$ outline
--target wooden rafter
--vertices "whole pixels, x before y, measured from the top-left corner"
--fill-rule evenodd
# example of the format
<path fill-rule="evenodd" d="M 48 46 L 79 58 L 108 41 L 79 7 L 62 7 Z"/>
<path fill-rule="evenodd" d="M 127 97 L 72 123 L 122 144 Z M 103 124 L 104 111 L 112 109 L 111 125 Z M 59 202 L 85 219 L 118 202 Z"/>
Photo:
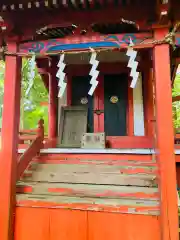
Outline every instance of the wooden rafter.
<path fill-rule="evenodd" d="M 82 8 L 84 9 L 95 8 L 98 3 L 99 7 L 103 7 L 106 5 L 107 5 L 104 0 L 95 0 L 97 1 L 91 0 L 80 0 L 82 1 L 74 0 L 43 0 L 45 1 L 38 0 L 34 1 L 28 0 L 15 0 L 17 1 L 11 0 L 5 0 L 0 3 L 0 11 L 20 11 L 27 9 L 31 9 L 38 8 L 36 9 L 43 8 L 47 8 L 49 9 L 62 7 L 67 8 L 72 6 L 73 8 L 78 9 Z M 133 5 L 129 0 L 124 0 L 123 2 L 129 7 Z M 115 5 L 115 1 L 109 1 L 108 0 L 108 5 L 111 6 Z M 122 6 L 122 2 L 121 1 L 117 1 L 118 5 Z M 145 6 L 148 2 L 148 1 L 146 1 Z M 149 1 L 150 2 L 153 2 L 151 1 L 153 0 Z M 144 3 L 144 1 L 141 2 Z"/>
<path fill-rule="evenodd" d="M 170 6 L 171 6 L 170 3 L 171 0 L 157 0 L 157 15 L 158 19 L 157 20 L 160 25 L 163 25 L 168 23 L 169 19 L 169 18 Z"/>
<path fill-rule="evenodd" d="M 152 3 L 151 5 L 143 5 L 143 7 L 136 5 L 133 6 L 133 13 L 130 11 L 128 6 L 115 7 L 111 5 L 111 6 L 102 9 L 98 9 L 95 11 L 79 11 L 81 10 L 74 11 L 69 8 L 62 9 L 50 8 L 48 12 L 46 9 L 37 9 L 37 11 L 32 9 L 27 11 L 28 10 L 20 11 L 12 11 L 2 12 L 1 14 L 6 22 L 12 27 L 7 33 L 8 36 L 16 35 L 24 37 L 24 36 L 32 38 L 38 29 L 42 28 L 49 25 L 54 25 L 59 24 L 67 26 L 67 23 L 74 24 L 78 26 L 89 26 L 94 23 L 103 23 L 103 24 L 116 22 L 116 23 L 120 22 L 122 18 L 133 21 L 138 21 L 138 25 L 145 19 L 154 19 L 155 17 L 154 7 Z M 111 11 L 111 17 L 108 16 Z M 39 18 L 39 13 L 41 14 L 41 18 Z M 142 26 L 145 26 L 144 22 Z"/>

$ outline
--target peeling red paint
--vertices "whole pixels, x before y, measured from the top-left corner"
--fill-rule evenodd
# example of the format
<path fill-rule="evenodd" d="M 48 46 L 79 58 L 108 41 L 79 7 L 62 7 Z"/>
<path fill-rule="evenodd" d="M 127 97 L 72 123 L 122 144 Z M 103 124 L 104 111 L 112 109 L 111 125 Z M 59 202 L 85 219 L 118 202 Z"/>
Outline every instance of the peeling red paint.
<path fill-rule="evenodd" d="M 94 204 L 90 204 L 74 203 L 62 204 L 64 203 L 45 202 L 41 200 L 35 199 L 37 200 L 32 200 L 18 201 L 16 202 L 17 206 L 30 207 L 50 208 L 55 208 L 72 209 L 76 209 L 94 211 L 98 211 L 113 212 L 130 213 L 132 208 L 133 210 L 133 212 L 138 214 L 142 214 L 146 212 L 147 214 L 151 212 L 155 212 L 159 213 L 159 206 L 150 207 L 146 206 L 148 207 L 127 206 L 110 206 Z"/>

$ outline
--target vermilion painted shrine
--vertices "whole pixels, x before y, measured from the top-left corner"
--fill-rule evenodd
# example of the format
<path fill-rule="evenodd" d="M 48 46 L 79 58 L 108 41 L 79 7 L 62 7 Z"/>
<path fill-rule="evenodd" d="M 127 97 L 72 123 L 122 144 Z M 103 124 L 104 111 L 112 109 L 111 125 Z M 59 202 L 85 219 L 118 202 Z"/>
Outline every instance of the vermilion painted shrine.
<path fill-rule="evenodd" d="M 68 240 L 72 239 L 85 240 L 133 240 L 178 240 L 179 234 L 177 192 L 180 186 L 180 159 L 179 134 L 173 126 L 172 105 L 172 91 L 177 68 L 179 64 L 180 26 L 180 2 L 175 0 L 45 0 L 0 0 L 0 48 L 1 58 L 6 64 L 4 88 L 3 120 L 1 135 L 0 180 L 0 240 L 54 240 L 58 239 Z M 21 69 L 23 58 L 28 58 L 31 70 L 28 92 L 33 85 L 34 72 L 36 66 L 49 95 L 49 110 L 48 137 L 44 133 L 44 121 L 40 118 L 36 129 L 20 129 Z M 179 101 L 178 95 L 173 101 Z"/>

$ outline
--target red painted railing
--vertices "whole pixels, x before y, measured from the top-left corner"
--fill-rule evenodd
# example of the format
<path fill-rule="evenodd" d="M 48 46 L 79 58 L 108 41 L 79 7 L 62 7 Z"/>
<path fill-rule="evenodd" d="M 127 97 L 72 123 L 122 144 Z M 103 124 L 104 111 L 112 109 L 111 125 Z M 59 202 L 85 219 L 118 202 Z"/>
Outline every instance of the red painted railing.
<path fill-rule="evenodd" d="M 39 154 L 41 148 L 43 148 L 44 134 L 44 120 L 41 119 L 38 124 L 37 135 L 38 136 L 32 136 L 35 137 L 31 139 L 32 141 L 31 145 L 30 145 L 19 159 L 18 163 L 17 174 L 17 180 L 19 179 L 29 164 L 30 162 L 33 158 L 34 157 Z"/>
<path fill-rule="evenodd" d="M 37 129 L 32 129 L 34 130 L 21 130 L 19 133 L 19 145 L 18 147 L 22 149 L 25 149 L 36 139 L 37 135 Z"/>

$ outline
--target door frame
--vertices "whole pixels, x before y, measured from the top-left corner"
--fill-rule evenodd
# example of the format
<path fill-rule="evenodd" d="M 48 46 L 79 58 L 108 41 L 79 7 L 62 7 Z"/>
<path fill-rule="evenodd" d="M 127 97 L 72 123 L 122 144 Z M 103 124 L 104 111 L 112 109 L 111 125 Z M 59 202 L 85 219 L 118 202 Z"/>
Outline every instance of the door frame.
<path fill-rule="evenodd" d="M 149 148 L 153 147 L 153 138 L 146 136 L 134 136 L 134 126 L 133 121 L 134 123 L 133 110 L 133 88 L 128 87 L 128 97 L 127 120 L 127 136 L 110 136 L 106 137 L 106 139 L 110 148 Z M 98 79 L 99 83 L 97 88 L 94 93 L 94 104 L 93 110 L 100 110 L 104 110 L 104 85 L 103 87 L 104 79 L 104 74 L 119 74 L 126 73 L 129 75 L 129 70 L 126 63 L 118 63 L 100 63 L 98 69 L 100 72 Z M 67 77 L 67 106 L 71 105 L 72 78 L 72 77 L 77 76 L 81 76 L 88 75 L 92 66 L 84 64 L 85 65 L 71 65 L 67 66 L 67 71 L 66 69 Z M 94 112 L 94 132 L 104 132 L 104 112 L 98 115 Z M 132 79 L 128 77 L 128 86 L 129 86 Z M 147 102 L 144 102 L 145 107 Z M 143 99 L 146 101 L 148 99 Z"/>

